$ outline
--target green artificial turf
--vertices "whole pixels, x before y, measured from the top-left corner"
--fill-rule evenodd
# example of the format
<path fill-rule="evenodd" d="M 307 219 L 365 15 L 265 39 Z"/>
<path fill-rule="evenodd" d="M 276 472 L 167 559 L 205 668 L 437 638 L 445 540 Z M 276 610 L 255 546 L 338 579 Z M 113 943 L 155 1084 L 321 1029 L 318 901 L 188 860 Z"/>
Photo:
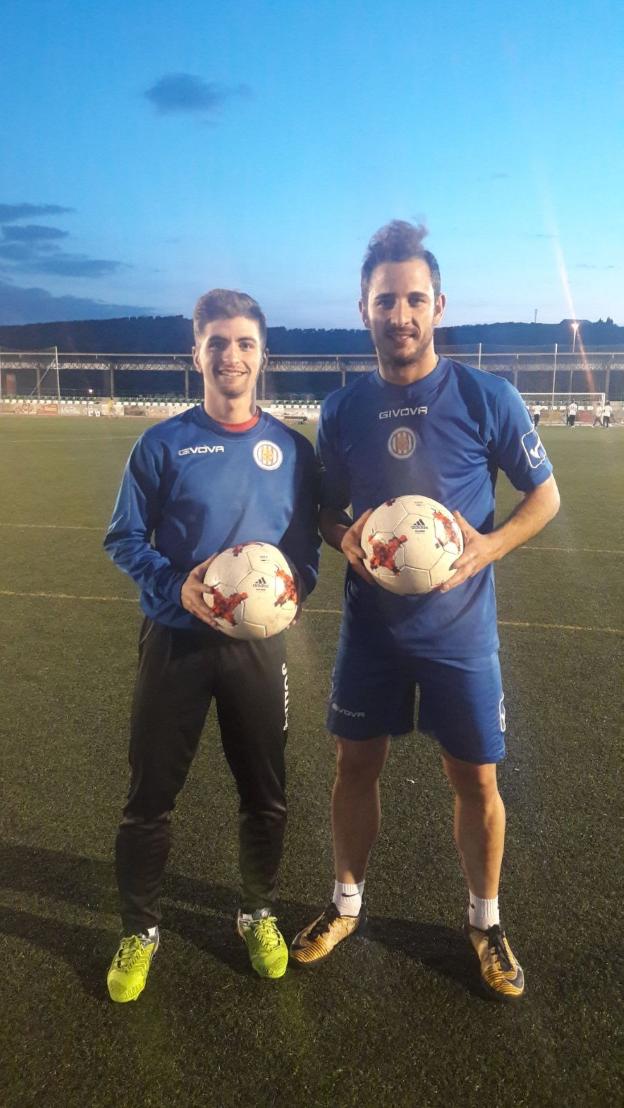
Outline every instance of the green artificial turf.
<path fill-rule="evenodd" d="M 311 1106 L 612 1105 L 622 1103 L 621 980 L 621 770 L 624 631 L 624 515 L 621 511 L 624 433 L 547 427 L 543 434 L 562 490 L 562 512 L 545 533 L 497 566 L 501 647 L 507 707 L 509 755 L 500 772 L 508 814 L 507 852 L 501 892 L 505 922 L 527 976 L 527 996 L 513 1009 L 481 999 L 475 965 L 459 930 L 465 897 L 451 836 L 451 801 L 434 743 L 417 735 L 396 742 L 382 782 L 384 821 L 367 880 L 370 927 L 314 971 L 290 970 L 279 983 L 254 978 L 231 920 L 237 905 L 236 797 L 212 718 L 176 811 L 174 843 L 165 888 L 162 942 L 144 994 L 136 1004 L 115 1007 L 107 998 L 105 976 L 119 934 L 111 849 L 127 782 L 127 724 L 140 617 L 134 586 L 102 554 L 101 541 L 128 449 L 145 422 L 4 417 L 0 421 L 0 721 L 2 804 L 0 808 L 0 941 L 3 989 L 0 1010 L 0 1104 L 4 1106 Z M 342 567 L 339 555 L 325 550 L 320 584 L 289 637 L 292 713 L 288 758 L 290 814 L 281 881 L 280 921 L 287 939 L 328 900 L 332 886 L 328 802 L 334 756 L 322 721 L 339 619 Z M 517 496 L 501 478 L 499 514 L 509 511 Z"/>

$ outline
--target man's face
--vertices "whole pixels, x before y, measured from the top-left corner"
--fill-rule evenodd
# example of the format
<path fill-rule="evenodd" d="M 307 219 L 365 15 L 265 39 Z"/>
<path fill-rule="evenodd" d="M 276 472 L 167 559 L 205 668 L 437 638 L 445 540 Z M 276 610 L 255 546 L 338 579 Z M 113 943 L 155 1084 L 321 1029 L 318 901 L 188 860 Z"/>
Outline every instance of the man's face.
<path fill-rule="evenodd" d="M 193 360 L 195 368 L 202 374 L 207 397 L 211 395 L 233 399 L 254 395 L 259 374 L 266 361 L 259 328 L 257 321 L 240 316 L 230 319 L 226 318 L 213 320 L 206 324 L 193 349 Z"/>
<path fill-rule="evenodd" d="M 360 310 L 365 326 L 370 329 L 373 341 L 383 367 L 400 371 L 422 361 L 433 348 L 433 332 L 443 315 L 445 304 L 444 294 L 435 297 L 428 265 L 423 259 L 414 258 L 401 262 L 386 262 L 379 265 L 372 271 L 366 302 L 360 301 Z"/>

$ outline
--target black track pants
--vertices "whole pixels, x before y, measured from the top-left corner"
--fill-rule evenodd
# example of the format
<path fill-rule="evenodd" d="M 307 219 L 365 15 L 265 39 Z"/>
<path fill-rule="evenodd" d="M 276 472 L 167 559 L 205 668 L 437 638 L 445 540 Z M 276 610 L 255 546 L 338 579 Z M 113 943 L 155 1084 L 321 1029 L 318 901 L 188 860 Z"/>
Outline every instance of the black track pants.
<path fill-rule="evenodd" d="M 124 933 L 135 933 L 160 922 L 160 888 L 171 842 L 171 816 L 177 795 L 184 785 L 212 699 L 216 701 L 223 748 L 239 793 L 239 840 L 243 911 L 269 906 L 274 898 L 286 820 L 284 751 L 287 737 L 287 676 L 284 635 L 252 642 L 235 641 L 213 631 L 181 631 L 145 619 L 139 643 L 139 665 L 132 709 L 130 751 L 131 782 L 116 842 L 116 865 Z M 210 812 L 206 810 L 206 828 L 210 829 Z"/>

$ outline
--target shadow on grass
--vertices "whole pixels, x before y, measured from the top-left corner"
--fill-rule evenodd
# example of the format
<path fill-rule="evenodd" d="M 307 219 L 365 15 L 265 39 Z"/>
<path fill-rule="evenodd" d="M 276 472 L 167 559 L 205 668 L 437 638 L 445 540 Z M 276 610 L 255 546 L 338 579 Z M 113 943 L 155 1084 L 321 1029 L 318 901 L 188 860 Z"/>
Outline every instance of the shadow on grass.
<path fill-rule="evenodd" d="M 0 847 L 0 886 L 15 893 L 15 906 L 0 909 L 0 932 L 19 936 L 62 958 L 72 966 L 90 993 L 101 997 L 102 974 L 111 958 L 117 938 L 117 932 L 61 920 L 57 911 L 49 918 L 33 914 L 30 910 L 19 911 L 20 894 L 48 898 L 73 904 L 95 915 L 118 915 L 119 905 L 113 861 L 105 861 L 17 843 L 2 843 Z M 249 967 L 245 950 L 233 927 L 238 898 L 235 888 L 197 880 L 170 872 L 165 875 L 162 895 L 163 927 L 215 957 L 239 974 L 249 974 Z"/>
<path fill-rule="evenodd" d="M 103 982 L 119 932 L 59 919 L 58 909 L 50 916 L 33 914 L 31 904 L 22 911 L 20 907 L 20 894 L 73 904 L 94 915 L 119 915 L 119 905 L 113 861 L 78 856 L 45 848 L 7 842 L 0 844 L 0 887 L 15 893 L 15 902 L 10 908 L 0 909 L 0 932 L 21 937 L 65 960 L 75 971 L 89 993 L 101 999 Z M 213 957 L 241 976 L 249 976 L 250 970 L 246 950 L 235 930 L 234 919 L 239 900 L 237 888 L 192 878 L 168 870 L 163 881 L 161 927 Z M 311 915 L 310 905 L 287 901 L 275 905 L 286 935 L 294 934 Z"/>
<path fill-rule="evenodd" d="M 467 991 L 483 1000 L 487 999 L 481 985 L 477 960 L 462 932 L 442 925 L 404 919 L 370 916 L 365 933 L 368 939 L 380 943 L 392 951 L 397 951 L 435 973 L 459 984 Z"/>
<path fill-rule="evenodd" d="M 0 932 L 22 938 L 66 961 L 75 971 L 87 992 L 98 999 L 104 997 L 102 984 L 116 938 L 110 929 L 59 919 L 57 910 L 50 918 L 20 908 L 19 894 L 28 894 L 73 904 L 95 915 L 118 915 L 118 900 L 113 862 L 9 842 L 0 845 L 0 885 L 16 894 L 14 906 L 0 909 Z M 242 977 L 251 973 L 244 948 L 234 929 L 234 917 L 238 901 L 236 889 L 168 871 L 163 882 L 163 928 L 218 960 Z M 408 958 L 439 975 L 456 982 L 472 994 L 482 996 L 476 961 L 461 933 L 441 925 L 375 916 L 369 918 L 366 938 Z M 281 927 L 287 939 L 315 915 L 314 907 L 288 899 L 275 904 Z"/>
<path fill-rule="evenodd" d="M 118 914 L 119 905 L 113 858 L 109 861 L 74 855 L 45 848 L 7 842 L 0 844 L 0 886 L 19 892 L 59 898 L 93 911 L 109 914 Z M 237 904 L 237 891 L 229 886 L 208 883 L 167 871 L 164 877 L 162 899 L 194 904 L 201 910 L 222 911 L 233 917 Z"/>
<path fill-rule="evenodd" d="M 30 912 L 0 906 L 0 933 L 22 939 L 41 950 L 47 951 L 56 958 L 66 963 L 77 975 L 85 992 L 99 1002 L 106 997 L 106 972 L 112 956 L 110 931 L 85 926 L 35 915 Z"/>

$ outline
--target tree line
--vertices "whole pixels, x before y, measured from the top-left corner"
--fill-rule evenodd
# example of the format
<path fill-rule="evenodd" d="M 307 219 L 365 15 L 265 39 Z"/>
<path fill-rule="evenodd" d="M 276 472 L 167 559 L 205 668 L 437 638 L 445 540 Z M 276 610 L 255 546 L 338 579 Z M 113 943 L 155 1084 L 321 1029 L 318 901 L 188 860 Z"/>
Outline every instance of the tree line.
<path fill-rule="evenodd" d="M 180 316 L 145 316 L 93 321 L 85 320 L 0 327 L 0 348 L 7 350 L 43 350 L 56 345 L 61 352 L 108 353 L 188 353 L 193 343 L 192 321 Z M 530 347 L 548 349 L 558 343 L 562 351 L 570 349 L 572 338 L 571 320 L 563 320 L 557 324 L 517 323 L 470 324 L 437 328 L 439 347 L 466 346 L 474 348 L 481 342 L 486 350 L 502 346 L 516 348 Z M 373 349 L 368 331 L 362 329 L 269 327 L 268 346 L 272 355 L 317 354 L 371 354 Z M 580 321 L 579 336 L 585 347 L 624 347 L 624 328 L 608 320 Z"/>

